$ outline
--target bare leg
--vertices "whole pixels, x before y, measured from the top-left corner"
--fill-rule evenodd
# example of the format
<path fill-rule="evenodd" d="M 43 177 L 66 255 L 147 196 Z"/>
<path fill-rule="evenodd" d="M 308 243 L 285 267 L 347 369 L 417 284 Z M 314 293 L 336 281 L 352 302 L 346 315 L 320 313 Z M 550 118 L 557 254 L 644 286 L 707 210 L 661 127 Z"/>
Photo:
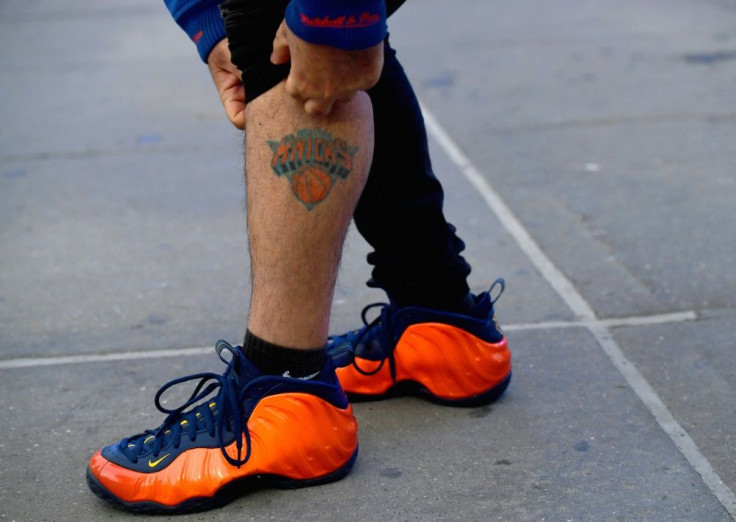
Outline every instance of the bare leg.
<path fill-rule="evenodd" d="M 314 348 L 323 346 L 327 337 L 331 302 L 345 234 L 356 204 L 366 180 L 373 152 L 373 125 L 371 104 L 367 95 L 361 92 L 350 102 L 337 104 L 329 116 L 315 117 L 305 114 L 301 103 L 288 96 L 282 83 L 248 104 L 246 112 L 246 172 L 248 221 L 252 274 L 252 292 L 248 328 L 253 334 L 271 343 L 292 348 Z"/>

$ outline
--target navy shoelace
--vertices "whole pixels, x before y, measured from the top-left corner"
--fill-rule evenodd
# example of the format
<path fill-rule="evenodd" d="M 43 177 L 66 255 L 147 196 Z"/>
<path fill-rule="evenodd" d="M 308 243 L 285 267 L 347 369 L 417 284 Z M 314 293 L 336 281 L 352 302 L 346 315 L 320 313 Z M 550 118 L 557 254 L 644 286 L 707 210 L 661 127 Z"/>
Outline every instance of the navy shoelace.
<path fill-rule="evenodd" d="M 384 303 L 373 303 L 365 307 L 361 312 L 361 316 L 364 326 L 361 328 L 342 335 L 332 336 L 328 339 L 329 353 L 336 367 L 344 367 L 350 364 L 361 374 L 365 376 L 375 375 L 383 368 L 385 361 L 389 361 L 392 380 L 396 381 L 396 368 L 394 352 L 398 339 L 393 337 L 393 317 L 391 305 Z M 361 344 L 371 350 L 376 339 L 382 350 L 379 367 L 371 371 L 364 370 L 357 364 L 355 356 L 371 360 L 378 360 L 373 353 L 363 357 L 360 352 Z M 492 307 L 505 291 L 505 279 L 497 278 L 492 284 L 487 292 L 480 295 L 483 296 L 487 293 L 491 308 L 489 313 L 492 313 Z M 380 314 L 372 321 L 368 322 L 367 315 L 370 310 L 377 307 L 381 308 Z M 498 287 L 498 294 L 493 298 L 493 293 Z"/>
<path fill-rule="evenodd" d="M 221 360 L 229 366 L 222 375 L 208 372 L 190 375 L 170 381 L 159 389 L 155 397 L 155 404 L 158 410 L 168 415 L 159 429 L 151 430 L 122 440 L 119 444 L 119 449 L 135 464 L 141 456 L 151 451 L 155 459 L 167 447 L 179 448 L 183 436 L 188 436 L 191 441 L 195 441 L 199 433 L 205 431 L 211 436 L 216 436 L 222 454 L 229 463 L 239 467 L 249 461 L 251 450 L 250 435 L 246 425 L 247 421 L 243 406 L 247 394 L 245 389 L 241 391 L 237 371 L 244 365 L 242 352 L 225 341 L 219 340 L 214 348 Z M 187 401 L 179 407 L 171 409 L 164 407 L 161 403 L 161 396 L 168 390 L 177 385 L 198 379 L 199 382 Z M 233 433 L 237 449 L 237 456 L 234 460 L 226 451 L 227 442 L 224 436 L 226 432 Z M 223 350 L 231 353 L 231 360 L 226 360 L 222 355 Z M 202 404 L 198 404 L 216 391 L 216 395 Z M 244 434 L 246 450 L 243 457 L 243 438 L 240 434 Z M 192 410 L 186 411 L 188 407 L 195 406 Z"/>
<path fill-rule="evenodd" d="M 333 345 L 330 354 L 337 367 L 342 367 L 352 364 L 356 371 L 365 376 L 371 376 L 377 374 L 383 367 L 388 359 L 392 378 L 395 381 L 395 366 L 394 355 L 395 341 L 392 335 L 392 318 L 390 305 L 386 303 L 373 303 L 363 308 L 361 315 L 364 327 L 339 336 L 331 336 L 327 342 Z M 357 351 L 361 344 L 371 350 L 377 340 L 382 351 L 378 367 L 371 371 L 365 370 L 359 366 L 356 360 L 356 355 L 361 356 Z M 380 314 L 373 320 L 369 322 L 367 315 L 370 310 L 380 307 Z M 367 359 L 375 360 L 368 354 Z"/>

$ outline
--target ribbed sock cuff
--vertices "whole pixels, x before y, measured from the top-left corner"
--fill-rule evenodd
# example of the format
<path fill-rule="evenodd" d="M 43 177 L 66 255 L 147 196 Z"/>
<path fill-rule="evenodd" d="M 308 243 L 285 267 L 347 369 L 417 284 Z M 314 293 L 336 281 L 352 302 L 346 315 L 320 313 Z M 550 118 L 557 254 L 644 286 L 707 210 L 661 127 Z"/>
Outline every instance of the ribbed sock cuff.
<path fill-rule="evenodd" d="M 312 349 L 299 349 L 283 347 L 266 341 L 258 337 L 247 330 L 245 336 L 243 347 L 244 355 L 263 372 L 276 375 L 284 375 L 295 378 L 311 378 L 321 371 L 326 361 L 326 351 L 324 346 Z"/>

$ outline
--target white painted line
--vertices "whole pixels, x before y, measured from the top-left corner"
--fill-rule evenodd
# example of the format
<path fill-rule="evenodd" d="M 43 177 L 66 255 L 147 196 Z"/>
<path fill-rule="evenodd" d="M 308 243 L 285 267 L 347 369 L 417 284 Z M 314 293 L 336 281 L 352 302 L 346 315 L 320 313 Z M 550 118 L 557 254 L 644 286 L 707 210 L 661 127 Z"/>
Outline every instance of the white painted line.
<path fill-rule="evenodd" d="M 516 324 L 502 325 L 503 331 L 518 331 L 552 329 L 582 327 L 586 328 L 595 325 L 601 324 L 611 327 L 642 326 L 685 322 L 697 319 L 697 314 L 693 311 L 686 311 L 646 316 L 639 316 L 609 319 L 594 321 L 553 321 L 534 323 L 520 323 Z"/>
<path fill-rule="evenodd" d="M 613 318 L 596 321 L 599 323 L 609 327 L 643 326 L 672 323 L 684 322 L 696 320 L 698 316 L 695 311 L 684 311 L 658 315 L 646 316 L 638 316 L 622 318 Z"/>
<path fill-rule="evenodd" d="M 598 320 L 592 308 L 567 278 L 547 257 L 505 203 L 444 130 L 429 111 L 423 107 L 427 129 L 482 197 L 505 229 L 515 240 L 541 274 L 573 312 L 580 320 L 511 325 L 505 327 L 506 331 L 551 328 L 583 327 L 588 329 L 646 407 L 730 515 L 736 520 L 736 495 L 725 485 L 689 435 L 679 424 L 651 386 L 636 368 L 625 356 L 609 331 L 608 327 L 660 324 L 693 320 L 698 318 L 694 311 L 649 316 L 602 320 Z M 8 369 L 114 361 L 201 355 L 212 352 L 211 346 L 179 349 L 124 352 L 39 358 L 19 358 L 0 361 L 0 369 Z"/>
<path fill-rule="evenodd" d="M 578 321 L 546 321 L 548 322 L 530 323 L 506 324 L 501 324 L 501 327 L 504 332 L 526 331 L 533 330 L 558 329 L 573 328 L 584 328 L 587 324 L 586 322 Z"/>
<path fill-rule="evenodd" d="M 215 349 L 211 347 L 193 347 L 188 348 L 157 350 L 116 352 L 105 354 L 94 354 L 29 358 L 19 358 L 0 360 L 0 370 L 7 369 L 27 368 L 62 365 L 147 359 L 193 356 L 210 354 Z M 503 325 L 503 331 L 520 331 L 566 328 L 586 328 L 596 324 L 602 324 L 610 326 L 636 326 L 683 322 L 697 319 L 695 312 L 690 311 L 667 314 L 610 319 L 597 322 L 571 321 L 556 321 L 533 323 L 526 323 Z"/>
<path fill-rule="evenodd" d="M 645 378 L 634 365 L 626 357 L 606 326 L 601 324 L 590 326 L 589 330 L 637 395 L 690 464 L 701 477 L 703 481 L 726 510 L 736 520 L 736 496 L 721 479 L 705 456 L 701 452 L 687 431 L 682 427 Z"/>
<path fill-rule="evenodd" d="M 199 355 L 211 353 L 215 350 L 213 347 L 198 347 L 178 349 L 123 352 L 118 352 L 107 354 L 98 354 L 82 355 L 62 356 L 38 358 L 19 358 L 0 361 L 0 369 L 9 369 L 73 364 L 130 360 L 157 358 L 164 358 Z"/>
<path fill-rule="evenodd" d="M 542 251 L 510 209 L 475 167 L 439 124 L 432 114 L 422 104 L 422 109 L 427 129 L 478 192 L 506 230 L 516 241 L 524 253 L 530 258 L 537 269 L 580 320 L 587 321 L 597 320 L 593 310 L 577 291 L 571 283 L 547 257 Z"/>
<path fill-rule="evenodd" d="M 731 516 L 736 520 L 736 496 L 723 482 L 687 432 L 682 427 L 636 367 L 628 360 L 611 334 L 607 324 L 598 320 L 592 308 L 569 280 L 544 253 L 521 223 L 482 174 L 475 167 L 428 110 L 422 105 L 427 130 L 444 150 L 485 201 L 489 208 L 553 289 L 583 323 L 643 403 L 710 490 Z"/>

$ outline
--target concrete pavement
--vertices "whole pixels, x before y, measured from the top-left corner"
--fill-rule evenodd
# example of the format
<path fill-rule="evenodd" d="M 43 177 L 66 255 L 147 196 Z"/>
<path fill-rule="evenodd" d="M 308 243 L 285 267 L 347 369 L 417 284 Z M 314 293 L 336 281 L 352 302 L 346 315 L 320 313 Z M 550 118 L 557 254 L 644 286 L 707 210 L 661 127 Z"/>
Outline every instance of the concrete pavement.
<path fill-rule="evenodd" d="M 392 38 L 427 110 L 435 167 L 447 190 L 447 213 L 468 244 L 472 288 L 483 291 L 498 275 L 506 277 L 508 289 L 497 306 L 514 354 L 514 378 L 504 398 L 488 408 L 446 409 L 411 398 L 356 405 L 362 451 L 353 473 L 339 483 L 296 491 L 267 491 L 251 494 L 223 509 L 176 520 L 604 520 L 730 520 L 736 513 L 733 492 L 736 488 L 736 363 L 733 356 L 736 300 L 736 209 L 736 5 L 731 0 L 565 1 L 556 3 L 414 0 L 391 19 Z M 151 400 L 157 388 L 174 377 L 219 367 L 209 348 L 218 339 L 241 340 L 249 287 L 243 212 L 241 136 L 225 122 L 209 76 L 190 44 L 160 3 L 142 0 L 10 2 L 0 2 L 0 22 L 6 41 L 0 62 L 0 404 L 5 427 L 0 445 L 0 520 L 97 520 L 134 518 L 106 506 L 85 489 L 84 470 L 90 454 L 98 447 L 161 422 Z M 353 233 L 345 257 L 332 320 L 335 332 L 356 326 L 361 307 L 382 297 L 367 287 L 366 245 Z"/>

